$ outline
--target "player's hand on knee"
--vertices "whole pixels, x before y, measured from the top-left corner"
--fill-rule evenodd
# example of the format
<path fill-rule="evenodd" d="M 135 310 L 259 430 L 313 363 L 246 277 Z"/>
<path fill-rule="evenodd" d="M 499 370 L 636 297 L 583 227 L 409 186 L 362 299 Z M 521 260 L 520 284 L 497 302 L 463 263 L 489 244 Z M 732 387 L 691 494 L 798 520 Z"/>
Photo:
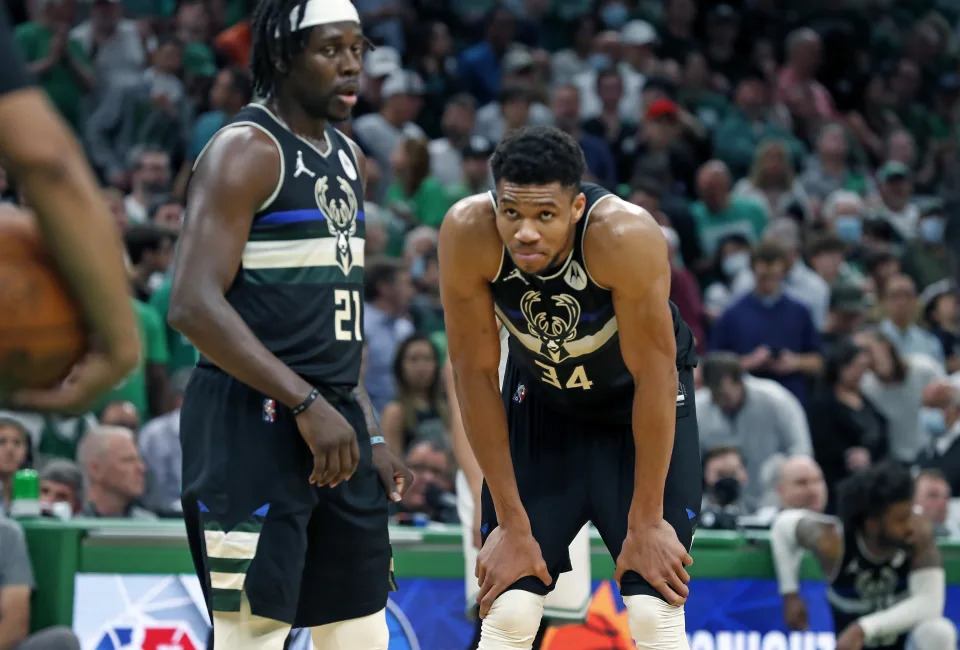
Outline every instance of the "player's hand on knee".
<path fill-rule="evenodd" d="M 498 596 L 520 578 L 531 575 L 536 577 L 549 586 L 552 582 L 552 578 L 544 560 L 539 546 L 529 530 L 513 532 L 498 525 L 490 534 L 478 555 L 476 573 L 480 587 L 477 599 L 480 606 L 478 615 L 483 619 Z"/>
<path fill-rule="evenodd" d="M 318 398 L 302 413 L 296 417 L 297 425 L 301 435 L 314 456 L 314 467 L 309 479 L 311 483 L 320 486 L 328 485 L 333 486 L 350 478 L 356 469 L 359 459 L 359 450 L 355 431 L 346 419 L 326 401 Z"/>
<path fill-rule="evenodd" d="M 799 631 L 803 631 L 808 629 L 808 618 L 805 604 L 801 597 L 796 593 L 783 595 L 784 618 L 786 623 L 790 630 Z"/>
<path fill-rule="evenodd" d="M 865 639 L 864 629 L 855 621 L 846 627 L 837 638 L 835 650 L 860 650 L 864 647 Z"/>
<path fill-rule="evenodd" d="M 615 580 L 619 587 L 624 574 L 631 570 L 636 572 L 660 593 L 669 604 L 676 606 L 684 604 L 689 594 L 688 584 L 690 577 L 685 567 L 692 565 L 693 561 L 686 549 L 680 542 L 673 527 L 662 518 L 651 523 L 630 527 L 616 564 Z"/>

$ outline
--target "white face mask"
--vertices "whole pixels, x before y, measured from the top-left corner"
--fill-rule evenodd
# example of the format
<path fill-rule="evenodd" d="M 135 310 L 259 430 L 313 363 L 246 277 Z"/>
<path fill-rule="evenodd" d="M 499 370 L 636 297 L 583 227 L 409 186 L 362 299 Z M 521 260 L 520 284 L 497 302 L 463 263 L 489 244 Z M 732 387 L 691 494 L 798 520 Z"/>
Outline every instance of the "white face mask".
<path fill-rule="evenodd" d="M 721 267 L 723 271 L 729 278 L 733 278 L 745 269 L 749 268 L 750 262 L 750 253 L 743 251 L 726 256 L 721 263 Z"/>

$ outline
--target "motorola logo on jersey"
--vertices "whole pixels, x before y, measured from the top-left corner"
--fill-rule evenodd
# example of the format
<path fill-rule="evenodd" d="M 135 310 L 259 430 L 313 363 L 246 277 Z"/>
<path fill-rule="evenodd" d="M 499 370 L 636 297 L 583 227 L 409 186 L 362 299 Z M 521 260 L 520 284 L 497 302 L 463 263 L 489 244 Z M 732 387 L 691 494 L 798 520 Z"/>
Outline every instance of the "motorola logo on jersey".
<path fill-rule="evenodd" d="M 576 260 L 571 260 L 564 275 L 565 282 L 572 288 L 577 291 L 581 291 L 587 287 L 587 279 L 585 271 Z"/>
<path fill-rule="evenodd" d="M 555 363 L 560 363 L 569 357 L 570 353 L 566 350 L 565 345 L 576 337 L 581 311 L 580 303 L 572 296 L 565 294 L 551 296 L 552 305 L 543 305 L 539 310 L 537 305 L 543 301 L 539 291 L 530 290 L 524 293 L 520 302 L 521 312 L 526 320 L 529 332 L 540 340 L 541 346 L 539 353 Z"/>
<path fill-rule="evenodd" d="M 337 176 L 339 186 L 346 196 L 346 200 L 341 198 L 330 200 L 326 196 L 328 189 L 328 176 L 323 176 L 318 179 L 315 188 L 316 203 L 325 217 L 329 232 L 336 240 L 336 257 L 337 265 L 343 271 L 344 275 L 348 275 L 353 265 L 353 256 L 350 244 L 350 238 L 356 233 L 358 208 L 358 200 L 349 182 L 344 178 Z"/>

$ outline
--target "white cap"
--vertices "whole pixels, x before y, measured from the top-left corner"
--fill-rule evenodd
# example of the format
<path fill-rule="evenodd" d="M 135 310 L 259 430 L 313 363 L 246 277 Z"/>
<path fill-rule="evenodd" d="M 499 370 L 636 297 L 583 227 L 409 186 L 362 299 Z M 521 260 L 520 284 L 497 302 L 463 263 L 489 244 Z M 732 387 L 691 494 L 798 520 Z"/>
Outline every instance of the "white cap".
<path fill-rule="evenodd" d="M 394 72 L 401 69 L 401 59 L 397 50 L 389 46 L 381 46 L 367 53 L 364 62 L 364 69 L 367 75 L 372 78 L 377 79 L 388 76 Z"/>
<path fill-rule="evenodd" d="M 418 74 L 412 71 L 400 69 L 390 74 L 385 80 L 381 89 L 381 98 L 385 100 L 396 95 L 402 94 L 423 95 L 425 88 L 424 83 Z"/>
<path fill-rule="evenodd" d="M 620 43 L 626 45 L 634 45 L 638 46 L 654 44 L 658 41 L 658 36 L 654 27 L 648 22 L 641 20 L 634 20 L 625 24 L 621 29 L 619 36 Z"/>

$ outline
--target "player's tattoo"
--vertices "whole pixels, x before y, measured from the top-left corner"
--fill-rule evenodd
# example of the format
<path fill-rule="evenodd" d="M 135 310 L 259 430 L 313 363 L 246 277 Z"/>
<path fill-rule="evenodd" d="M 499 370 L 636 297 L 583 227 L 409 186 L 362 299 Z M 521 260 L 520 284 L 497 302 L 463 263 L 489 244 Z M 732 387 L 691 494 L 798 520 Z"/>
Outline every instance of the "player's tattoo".
<path fill-rule="evenodd" d="M 365 387 L 361 382 L 352 392 L 363 412 L 368 430 L 371 437 L 380 435 L 379 426 L 374 408 Z"/>

